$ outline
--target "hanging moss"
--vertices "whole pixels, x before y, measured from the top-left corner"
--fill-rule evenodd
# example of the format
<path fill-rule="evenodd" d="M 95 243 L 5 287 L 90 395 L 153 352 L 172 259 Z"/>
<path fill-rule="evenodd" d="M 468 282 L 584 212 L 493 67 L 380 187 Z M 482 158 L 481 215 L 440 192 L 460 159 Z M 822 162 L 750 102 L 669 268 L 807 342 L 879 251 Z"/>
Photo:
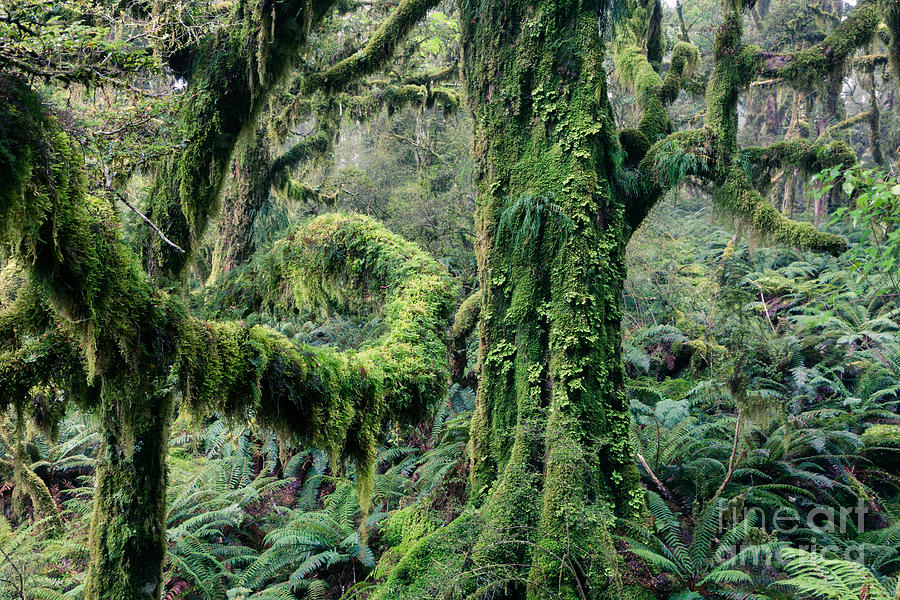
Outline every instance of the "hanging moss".
<path fill-rule="evenodd" d="M 474 292 L 461 304 L 456 313 L 450 334 L 451 350 L 450 362 L 451 380 L 455 383 L 459 383 L 463 380 L 468 360 L 467 353 L 468 338 L 477 327 L 481 309 L 482 299 L 480 290 Z"/>
<path fill-rule="evenodd" d="M 183 148 L 158 166 L 146 213 L 169 237 L 187 252 L 181 253 L 165 244 L 150 231 L 145 241 L 145 261 L 151 274 L 180 283 L 198 242 L 220 209 L 219 192 L 234 148 L 241 135 L 254 121 L 273 88 L 280 82 L 294 62 L 312 27 L 320 21 L 333 3 L 326 1 L 292 0 L 270 4 L 242 0 L 235 5 L 232 17 L 233 25 L 221 28 L 214 36 L 202 42 L 193 54 L 193 62 L 186 75 L 190 80 L 190 90 L 180 107 L 178 118 L 184 143 Z"/>
<path fill-rule="evenodd" d="M 699 62 L 699 50 L 689 42 L 680 41 L 674 47 L 669 69 L 664 80 L 659 74 L 662 57 L 662 47 L 660 43 L 662 34 L 659 22 L 661 18 L 661 6 L 651 1 L 648 6 L 643 3 L 628 5 L 631 14 L 626 24 L 620 31 L 616 41 L 614 58 L 617 72 L 625 84 L 631 88 L 642 113 L 642 119 L 637 129 L 651 144 L 672 131 L 672 124 L 666 108 L 673 103 Z M 637 164 L 644 154 L 637 155 L 637 148 L 644 146 L 633 134 L 624 138 L 630 149 L 626 148 L 628 164 Z M 644 38 L 648 39 L 646 51 L 641 47 L 640 42 Z"/>
<path fill-rule="evenodd" d="M 63 524 L 59 509 L 45 482 L 26 464 L 19 458 L 14 458 L 12 462 L 0 459 L 0 476 L 7 482 L 14 481 L 16 486 L 21 486 L 31 501 L 34 520 L 41 523 L 39 531 L 48 535 L 55 535 L 63 531 Z"/>
<path fill-rule="evenodd" d="M 890 38 L 888 43 L 890 63 L 895 77 L 900 78 L 900 0 L 882 0 L 884 16 L 884 21 L 887 26 Z"/>
<path fill-rule="evenodd" d="M 86 355 L 89 375 L 94 375 L 111 364 L 131 362 L 137 349 L 129 342 L 141 328 L 135 320 L 151 302 L 148 286 L 134 258 L 119 239 L 116 212 L 107 202 L 85 195 L 82 156 L 52 117 L 44 114 L 40 97 L 19 80 L 0 77 L 0 129 L 0 144 L 9 145 L 10 152 L 0 155 L 0 172 L 5 175 L 0 188 L 0 236 L 6 252 L 26 268 L 31 281 L 59 314 L 63 331 L 77 341 Z"/>
<path fill-rule="evenodd" d="M 627 37 L 618 43 L 615 58 L 617 71 L 625 84 L 632 88 L 639 106 L 643 114 L 638 129 L 651 144 L 672 131 L 672 125 L 666 108 L 674 102 L 698 63 L 699 53 L 695 46 L 687 42 L 679 42 L 674 48 L 670 67 L 664 81 L 660 76 L 647 56 L 634 42 L 629 42 Z M 636 156 L 633 149 L 628 155 L 631 162 L 638 162 L 643 155 Z"/>
<path fill-rule="evenodd" d="M 830 253 L 838 256 L 847 249 L 847 241 L 843 237 L 818 231 L 811 223 L 796 222 L 785 217 L 775 207 L 751 187 L 748 175 L 741 169 L 736 167 L 731 169 L 716 195 L 716 202 L 731 213 L 749 224 L 752 229 L 773 243 Z"/>
<path fill-rule="evenodd" d="M 856 50 L 865 46 L 871 41 L 882 20 L 882 10 L 878 2 L 868 0 L 859 4 L 847 16 L 823 41 L 802 51 L 792 54 L 776 54 L 760 52 L 760 58 L 764 60 L 763 70 L 766 74 L 782 78 L 799 87 L 813 87 L 821 84 L 829 74 L 842 70 L 846 61 L 853 56 Z"/>

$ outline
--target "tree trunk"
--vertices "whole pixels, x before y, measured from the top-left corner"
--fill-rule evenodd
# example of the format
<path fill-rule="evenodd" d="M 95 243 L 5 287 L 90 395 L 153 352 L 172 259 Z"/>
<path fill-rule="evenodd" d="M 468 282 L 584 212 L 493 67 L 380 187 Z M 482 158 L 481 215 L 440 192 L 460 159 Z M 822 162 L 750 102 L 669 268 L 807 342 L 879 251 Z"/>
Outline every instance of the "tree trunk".
<path fill-rule="evenodd" d="M 86 585 L 85 600 L 158 600 L 161 596 L 161 577 L 166 545 L 166 462 L 169 424 L 173 406 L 171 393 L 151 391 L 155 386 L 136 384 L 134 377 L 106 378 L 103 385 L 100 413 L 102 448 L 97 470 L 90 540 L 91 556 Z"/>
<path fill-rule="evenodd" d="M 266 136 L 266 125 L 260 125 L 238 149 L 233 160 L 233 176 L 224 194 L 222 215 L 217 226 L 212 259 L 211 272 L 208 283 L 211 284 L 234 268 L 247 260 L 256 250 L 253 229 L 257 215 L 268 200 L 271 183 L 269 175 L 272 159 Z"/>
<path fill-rule="evenodd" d="M 565 0 L 523 1 L 461 6 L 466 78 L 475 124 L 475 154 L 478 166 L 477 253 L 483 298 L 478 399 L 471 429 L 471 501 L 482 508 L 483 529 L 475 549 L 476 563 L 494 566 L 500 576 L 514 581 L 508 597 L 546 598 L 549 591 L 565 598 L 619 597 L 609 575 L 614 569 L 609 531 L 614 515 L 632 515 L 641 509 L 642 496 L 629 439 L 629 417 L 621 363 L 621 300 L 625 274 L 624 253 L 628 235 L 624 206 L 610 182 L 619 151 L 603 68 L 604 48 L 598 27 L 603 5 Z"/>

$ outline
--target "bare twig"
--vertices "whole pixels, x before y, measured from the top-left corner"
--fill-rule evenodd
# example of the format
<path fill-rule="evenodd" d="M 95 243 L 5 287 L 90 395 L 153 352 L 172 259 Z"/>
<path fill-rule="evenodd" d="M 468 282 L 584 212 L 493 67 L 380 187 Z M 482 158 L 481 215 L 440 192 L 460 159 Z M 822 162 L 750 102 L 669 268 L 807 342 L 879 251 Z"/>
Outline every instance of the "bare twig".
<path fill-rule="evenodd" d="M 21 569 L 17 566 L 6 551 L 0 545 L 0 552 L 13 569 L 18 577 L 19 581 L 19 597 L 22 600 L 26 600 L 25 589 L 25 581 L 24 574 Z"/>
<path fill-rule="evenodd" d="M 108 187 L 107 189 L 115 194 L 117 198 L 142 219 L 151 227 L 164 242 L 179 252 L 184 254 L 185 250 L 167 238 L 165 234 L 145 215 L 129 202 L 125 196 L 119 192 Z"/>
<path fill-rule="evenodd" d="M 636 455 L 643 468 L 644 468 L 656 486 L 665 498 L 671 501 L 676 500 L 672 494 L 661 480 L 659 480 L 641 453 L 637 452 Z"/>
<path fill-rule="evenodd" d="M 737 418 L 735 428 L 732 451 L 730 456 L 728 469 L 724 480 L 719 488 L 710 501 L 711 502 L 719 497 L 733 474 L 735 466 L 735 461 L 739 439 L 739 434 L 742 418 L 742 411 L 740 407 L 738 407 Z"/>

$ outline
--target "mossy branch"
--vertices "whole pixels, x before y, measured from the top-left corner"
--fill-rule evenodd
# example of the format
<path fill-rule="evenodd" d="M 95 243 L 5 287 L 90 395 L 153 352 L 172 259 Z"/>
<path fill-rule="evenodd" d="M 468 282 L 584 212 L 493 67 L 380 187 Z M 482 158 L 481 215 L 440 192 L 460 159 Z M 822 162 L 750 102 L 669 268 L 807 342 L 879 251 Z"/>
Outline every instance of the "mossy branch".
<path fill-rule="evenodd" d="M 386 107 L 389 115 L 408 106 L 420 108 L 442 107 L 446 115 L 456 112 L 460 105 L 460 97 L 456 91 L 445 87 L 431 87 L 427 85 L 411 84 L 389 84 L 378 87 L 366 94 L 350 97 L 346 102 L 346 107 L 351 117 L 358 120 L 366 120 L 371 118 Z"/>
<path fill-rule="evenodd" d="M 639 225 L 655 200 L 689 175 L 716 186 L 715 203 L 737 218 L 747 223 L 753 230 L 774 243 L 836 254 L 843 252 L 847 246 L 846 240 L 839 236 L 818 231 L 812 224 L 797 222 L 785 217 L 752 186 L 748 171 L 753 171 L 759 180 L 766 179 L 762 174 L 779 167 L 794 167 L 806 173 L 816 172 L 829 166 L 854 164 L 856 160 L 852 151 L 842 142 L 818 144 L 804 140 L 790 140 L 776 143 L 769 147 L 744 149 L 740 160 L 724 166 L 716 162 L 716 147 L 720 142 L 714 130 L 707 128 L 675 133 L 654 145 L 640 164 L 639 173 L 640 187 L 629 206 L 629 216 L 634 226 Z"/>
<path fill-rule="evenodd" d="M 637 44 L 622 40 L 617 46 L 615 57 L 616 68 L 624 83 L 631 87 L 642 113 L 642 119 L 637 129 L 651 144 L 671 132 L 672 126 L 667 109 L 677 98 L 684 85 L 690 77 L 699 61 L 699 52 L 693 44 L 682 41 L 677 43 L 674 49 L 669 70 L 663 80 L 642 49 Z M 642 158 L 629 152 L 629 161 L 637 163 Z"/>
<path fill-rule="evenodd" d="M 756 232 L 773 243 L 839 255 L 847 249 L 847 240 L 840 236 L 818 231 L 812 224 L 794 221 L 784 216 L 752 187 L 747 175 L 739 166 L 732 166 L 715 196 L 716 203 L 746 223 Z"/>
<path fill-rule="evenodd" d="M 833 72 L 842 68 L 846 61 L 853 56 L 856 50 L 870 43 L 882 21 L 882 9 L 875 0 L 867 0 L 859 4 L 824 40 L 809 48 L 795 53 L 773 53 L 759 50 L 758 54 L 760 75 L 771 77 L 780 77 L 797 86 L 817 85 Z"/>
<path fill-rule="evenodd" d="M 317 91 L 332 93 L 344 90 L 350 84 L 381 69 L 393 55 L 397 47 L 407 36 L 415 25 L 424 17 L 428 10 L 437 5 L 437 0 L 401 0 L 401 2 L 375 32 L 362 50 L 338 63 L 324 72 L 309 75 L 304 83 L 304 90 L 307 94 Z"/>
<path fill-rule="evenodd" d="M 482 293 L 480 289 L 471 293 L 457 309 L 450 335 L 451 349 L 451 378 L 454 383 L 459 383 L 463 380 L 468 359 L 466 350 L 469 337 L 477 327 L 482 307 Z"/>
<path fill-rule="evenodd" d="M 273 3 L 254 3 L 249 0 L 241 0 L 236 6 L 233 15 L 234 22 L 200 44 L 189 69 L 190 86 L 178 114 L 185 147 L 158 166 L 146 213 L 177 245 L 186 250 L 183 254 L 153 238 L 146 240 L 146 264 L 152 275 L 179 282 L 190 262 L 195 248 L 220 209 L 220 191 L 234 148 L 243 132 L 254 125 L 255 118 L 272 91 L 289 70 L 313 26 L 320 21 L 331 6 L 331 2 L 309 2 L 305 0 L 289 0 Z"/>
<path fill-rule="evenodd" d="M 853 151 L 844 141 L 836 141 L 828 143 L 820 143 L 804 139 L 793 139 L 776 142 L 767 147 L 749 147 L 741 150 L 741 161 L 757 189 L 764 190 L 771 184 L 772 177 L 777 170 L 785 168 L 796 169 L 799 173 L 809 176 L 828 168 L 836 166 L 849 167 L 857 162 Z"/>
<path fill-rule="evenodd" d="M 15 481 L 30 498 L 34 513 L 34 520 L 41 523 L 41 529 L 48 534 L 52 535 L 63 531 L 63 523 L 56 503 L 45 482 L 26 464 L 20 461 L 16 465 L 16 459 L 12 462 L 0 459 L 0 476 L 6 481 Z"/>
<path fill-rule="evenodd" d="M 342 353 L 329 348 L 297 346 L 282 335 L 263 327 L 252 327 L 237 323 L 211 323 L 188 319 L 182 323 L 177 372 L 186 401 L 200 414 L 213 410 L 235 417 L 253 418 L 264 425 L 303 444 L 315 444 L 345 458 L 356 460 L 364 473 L 372 474 L 376 437 L 386 419 L 416 424 L 442 395 L 447 383 L 447 350 L 444 337 L 455 293 L 447 270 L 411 243 L 403 240 L 367 217 L 332 214 L 317 218 L 279 242 L 264 262 L 274 285 L 292 288 L 298 306 L 324 307 L 348 301 L 348 289 L 383 298 L 387 332 L 362 350 Z"/>

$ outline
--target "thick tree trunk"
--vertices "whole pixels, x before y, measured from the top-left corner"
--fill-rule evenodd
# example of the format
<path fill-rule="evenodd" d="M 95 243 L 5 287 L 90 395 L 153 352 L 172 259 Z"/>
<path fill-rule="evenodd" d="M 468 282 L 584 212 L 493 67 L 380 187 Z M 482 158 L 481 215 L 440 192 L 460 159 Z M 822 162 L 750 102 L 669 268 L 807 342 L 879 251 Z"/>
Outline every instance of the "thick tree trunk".
<path fill-rule="evenodd" d="M 643 501 L 629 438 L 629 418 L 621 362 L 621 298 L 625 275 L 624 254 L 628 233 L 623 204 L 610 182 L 619 150 L 602 66 L 604 51 L 598 25 L 603 5 L 565 0 L 462 5 L 465 74 L 475 123 L 475 152 L 478 165 L 477 250 L 482 292 L 480 382 L 471 432 L 471 494 L 473 503 L 482 507 L 483 529 L 475 549 L 475 562 L 495 571 L 495 580 L 512 580 L 510 596 L 582 598 L 619 597 L 609 575 L 615 571 L 609 528 L 615 515 L 634 515 Z"/>
<path fill-rule="evenodd" d="M 245 143 L 239 147 L 233 160 L 233 176 L 224 194 L 222 215 L 217 226 L 213 252 L 211 272 L 208 283 L 212 283 L 248 259 L 256 250 L 253 228 L 257 215 L 268 199 L 271 183 L 269 175 L 272 159 L 268 144 L 265 125 L 260 125 Z"/>
<path fill-rule="evenodd" d="M 150 391 L 158 388 L 136 384 L 133 378 L 108 378 L 104 383 L 101 402 L 100 417 L 103 444 L 97 472 L 90 540 L 91 556 L 86 585 L 86 600 L 158 600 L 161 596 L 161 577 L 166 545 L 166 463 L 169 423 L 173 407 L 171 394 Z"/>

